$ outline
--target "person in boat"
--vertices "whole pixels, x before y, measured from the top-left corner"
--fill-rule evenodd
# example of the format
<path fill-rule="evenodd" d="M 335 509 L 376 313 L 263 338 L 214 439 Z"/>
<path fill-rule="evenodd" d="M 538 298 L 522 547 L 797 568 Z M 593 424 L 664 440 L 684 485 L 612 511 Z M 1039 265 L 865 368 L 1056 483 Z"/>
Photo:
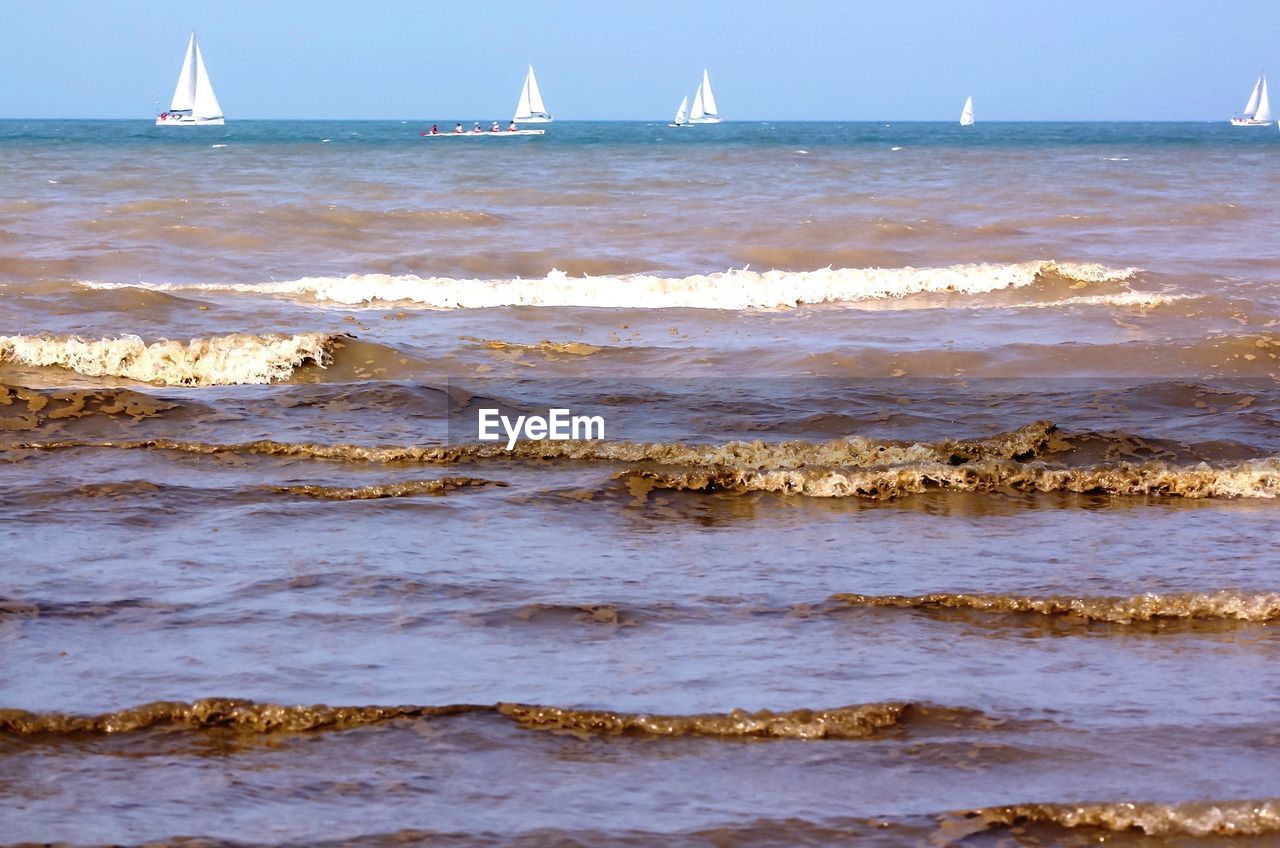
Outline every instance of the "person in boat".
<path fill-rule="evenodd" d="M 512 132 L 517 131 L 517 126 L 514 120 L 509 123 L 507 130 L 508 132 Z"/>
<path fill-rule="evenodd" d="M 455 127 L 454 134 L 461 134 L 465 131 L 461 122 L 457 122 Z"/>
<path fill-rule="evenodd" d="M 495 121 L 492 124 L 490 131 L 493 132 L 500 132 L 500 127 L 499 122 Z"/>
<path fill-rule="evenodd" d="M 472 133 L 481 133 L 482 129 L 479 122 L 475 122 L 473 126 Z"/>
<path fill-rule="evenodd" d="M 430 135 L 439 135 L 438 129 L 438 125 L 433 124 L 430 130 Z"/>

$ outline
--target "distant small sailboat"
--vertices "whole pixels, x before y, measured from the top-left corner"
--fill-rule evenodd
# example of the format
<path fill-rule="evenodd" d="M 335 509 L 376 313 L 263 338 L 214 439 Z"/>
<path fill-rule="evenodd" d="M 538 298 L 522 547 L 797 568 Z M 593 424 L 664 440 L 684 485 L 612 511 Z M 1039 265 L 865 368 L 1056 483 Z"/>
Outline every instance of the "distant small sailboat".
<path fill-rule="evenodd" d="M 960 126 L 972 126 L 974 122 L 973 99 L 971 95 L 965 101 L 960 118 Z"/>
<path fill-rule="evenodd" d="M 703 78 L 696 92 L 688 120 L 689 124 L 709 124 L 720 123 L 722 119 L 719 114 L 714 94 L 711 87 L 707 70 L 704 68 Z"/>
<path fill-rule="evenodd" d="M 533 67 L 529 65 L 527 74 L 523 84 L 517 107 L 512 120 L 521 123 L 548 123 L 554 120 L 552 115 L 547 112 L 536 78 Z"/>
<path fill-rule="evenodd" d="M 224 117 L 207 72 L 194 31 L 190 38 L 178 80 L 169 109 L 158 116 L 156 120 L 158 126 L 224 125 Z"/>
<path fill-rule="evenodd" d="M 1257 80 L 1241 117 L 1230 119 L 1233 126 L 1267 126 L 1273 122 L 1265 73 L 1262 73 Z"/>
<path fill-rule="evenodd" d="M 688 104 L 688 97 L 684 96 L 681 101 L 673 122 L 667 125 L 670 127 L 689 127 L 687 110 Z"/>

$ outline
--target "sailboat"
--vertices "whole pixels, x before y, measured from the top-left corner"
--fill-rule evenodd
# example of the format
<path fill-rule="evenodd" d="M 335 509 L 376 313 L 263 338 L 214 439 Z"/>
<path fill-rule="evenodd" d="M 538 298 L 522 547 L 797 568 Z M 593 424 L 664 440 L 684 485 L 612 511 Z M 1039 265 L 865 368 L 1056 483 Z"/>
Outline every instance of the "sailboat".
<path fill-rule="evenodd" d="M 688 107 L 688 97 L 684 96 L 681 101 L 673 122 L 667 125 L 670 127 L 685 127 L 689 126 L 687 109 Z"/>
<path fill-rule="evenodd" d="M 521 123 L 547 123 L 552 121 L 553 117 L 547 112 L 536 78 L 533 67 L 529 65 L 527 74 L 525 78 L 516 110 L 512 120 Z"/>
<path fill-rule="evenodd" d="M 156 126 L 224 125 L 224 117 L 210 81 L 194 31 L 190 38 L 178 80 L 169 109 L 157 116 Z"/>
<path fill-rule="evenodd" d="M 1258 77 L 1242 116 L 1230 119 L 1233 126 L 1269 126 L 1273 121 L 1270 105 L 1266 78 L 1264 73 Z"/>
<path fill-rule="evenodd" d="M 713 91 L 711 87 L 707 70 L 704 68 L 703 78 L 695 94 L 693 105 L 688 118 L 688 124 L 707 124 L 720 123 L 722 119 L 719 114 Z"/>
<path fill-rule="evenodd" d="M 960 118 L 960 126 L 972 126 L 974 123 L 973 99 L 971 95 L 965 101 Z"/>

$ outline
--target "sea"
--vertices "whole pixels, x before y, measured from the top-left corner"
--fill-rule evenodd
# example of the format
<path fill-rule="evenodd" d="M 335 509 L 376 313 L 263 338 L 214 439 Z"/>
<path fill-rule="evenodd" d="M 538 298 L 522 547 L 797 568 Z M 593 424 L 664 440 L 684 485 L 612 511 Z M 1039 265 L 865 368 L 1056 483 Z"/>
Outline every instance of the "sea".
<path fill-rule="evenodd" d="M 1256 846 L 1280 844 L 1280 133 L 1204 123 L 777 123 L 553 122 L 542 136 L 422 137 L 433 122 L 236 121 L 221 127 L 155 128 L 149 121 L 0 121 L 0 843 L 81 846 L 1031 846 Z M 585 424 L 575 439 L 485 428 L 559 415 Z"/>

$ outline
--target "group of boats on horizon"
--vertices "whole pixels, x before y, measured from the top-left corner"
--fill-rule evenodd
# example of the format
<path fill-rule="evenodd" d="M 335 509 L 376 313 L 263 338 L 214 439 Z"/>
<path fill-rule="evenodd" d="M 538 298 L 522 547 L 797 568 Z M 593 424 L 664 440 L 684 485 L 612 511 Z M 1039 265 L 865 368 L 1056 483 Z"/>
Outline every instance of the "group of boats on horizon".
<path fill-rule="evenodd" d="M 170 106 L 158 115 L 155 122 L 157 126 L 224 126 L 225 118 L 212 86 L 194 31 L 190 37 Z M 549 123 L 555 120 L 547 109 L 532 66 L 529 65 L 520 93 L 511 128 L 507 132 L 422 133 L 423 137 L 437 138 L 460 137 L 499 137 L 541 135 L 545 130 L 521 130 L 514 127 L 518 123 Z M 722 120 L 706 68 L 695 92 L 691 109 L 687 95 L 682 99 L 670 127 L 683 128 L 706 124 L 719 124 Z M 1271 111 L 1265 73 L 1260 73 L 1242 114 L 1231 119 L 1231 125 L 1239 127 L 1271 126 L 1275 121 Z M 962 128 L 975 124 L 973 96 L 965 99 L 959 121 Z"/>

